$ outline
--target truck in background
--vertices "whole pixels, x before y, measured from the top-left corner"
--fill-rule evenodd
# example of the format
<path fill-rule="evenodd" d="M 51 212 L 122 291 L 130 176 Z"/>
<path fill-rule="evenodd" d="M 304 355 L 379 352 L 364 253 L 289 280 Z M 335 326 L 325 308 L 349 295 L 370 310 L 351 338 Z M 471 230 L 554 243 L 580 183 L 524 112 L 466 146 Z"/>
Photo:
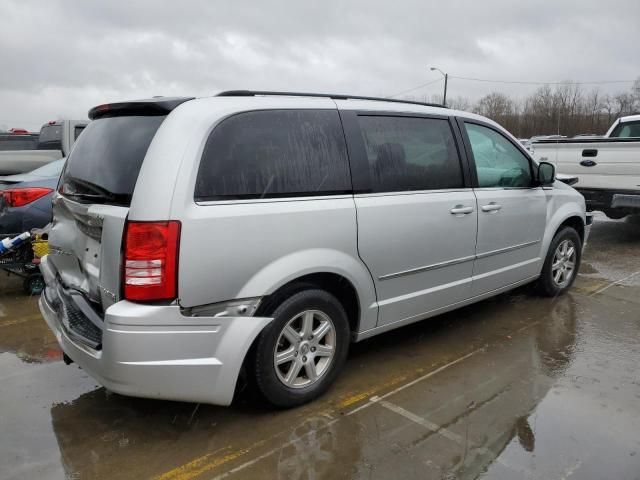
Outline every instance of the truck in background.
<path fill-rule="evenodd" d="M 4 132 L 0 134 L 0 152 L 8 151 L 29 150 L 37 149 L 39 133 L 22 133 Z"/>
<path fill-rule="evenodd" d="M 640 214 L 640 114 L 618 118 L 610 128 L 604 137 L 598 138 L 543 139 L 532 142 L 533 157 L 537 162 L 546 161 L 555 164 L 558 174 L 578 177 L 578 181 L 574 186 L 585 198 L 588 211 L 598 210 L 604 212 L 609 218 L 619 219 L 631 214 Z"/>
<path fill-rule="evenodd" d="M 9 175 L 27 172 L 40 167 L 50 162 L 67 156 L 73 144 L 88 123 L 88 120 L 60 120 L 49 122 L 43 125 L 37 138 L 32 134 L 22 135 L 9 134 L 0 136 L 0 175 Z"/>

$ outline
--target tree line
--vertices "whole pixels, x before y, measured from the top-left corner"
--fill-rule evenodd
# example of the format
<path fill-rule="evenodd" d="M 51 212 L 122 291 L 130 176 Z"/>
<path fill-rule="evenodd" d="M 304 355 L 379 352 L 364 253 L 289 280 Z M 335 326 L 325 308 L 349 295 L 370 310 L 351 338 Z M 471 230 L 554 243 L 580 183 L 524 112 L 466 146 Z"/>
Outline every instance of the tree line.
<path fill-rule="evenodd" d="M 529 138 L 535 135 L 546 135 L 559 134 L 569 136 L 580 134 L 604 134 L 617 117 L 640 113 L 640 77 L 629 90 L 615 93 L 603 93 L 598 87 L 587 91 L 579 84 L 569 82 L 555 86 L 543 85 L 531 94 L 523 98 L 514 98 L 497 91 L 485 95 L 476 102 L 472 102 L 467 98 L 460 96 L 448 99 L 447 107 L 474 112 L 489 118 L 499 123 L 519 138 Z M 428 99 L 423 97 L 419 100 L 442 103 L 442 95 L 435 95 Z"/>

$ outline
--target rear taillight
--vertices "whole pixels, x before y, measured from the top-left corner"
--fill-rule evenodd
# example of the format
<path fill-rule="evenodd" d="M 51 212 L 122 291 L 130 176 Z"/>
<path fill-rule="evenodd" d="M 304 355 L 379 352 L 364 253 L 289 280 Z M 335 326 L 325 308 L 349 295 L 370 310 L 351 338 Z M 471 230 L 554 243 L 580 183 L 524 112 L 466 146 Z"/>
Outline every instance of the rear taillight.
<path fill-rule="evenodd" d="M 124 261 L 124 296 L 126 300 L 143 301 L 170 300 L 177 298 L 177 283 L 178 261 L 180 230 L 181 224 L 177 221 L 155 222 L 133 222 L 127 222 L 125 238 Z"/>
<path fill-rule="evenodd" d="M 31 203 L 45 196 L 53 191 L 53 189 L 37 187 L 31 188 L 19 188 L 3 190 L 0 193 L 8 207 L 20 207 Z"/>

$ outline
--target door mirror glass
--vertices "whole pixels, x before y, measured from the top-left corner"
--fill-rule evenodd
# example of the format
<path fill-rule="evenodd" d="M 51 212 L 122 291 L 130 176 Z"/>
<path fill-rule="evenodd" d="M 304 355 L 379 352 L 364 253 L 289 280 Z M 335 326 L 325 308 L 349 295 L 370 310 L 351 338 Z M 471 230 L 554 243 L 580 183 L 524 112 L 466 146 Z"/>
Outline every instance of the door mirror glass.
<path fill-rule="evenodd" d="M 555 180 L 555 167 L 553 164 L 546 162 L 541 162 L 538 166 L 538 181 L 540 185 L 545 186 L 551 185 Z"/>

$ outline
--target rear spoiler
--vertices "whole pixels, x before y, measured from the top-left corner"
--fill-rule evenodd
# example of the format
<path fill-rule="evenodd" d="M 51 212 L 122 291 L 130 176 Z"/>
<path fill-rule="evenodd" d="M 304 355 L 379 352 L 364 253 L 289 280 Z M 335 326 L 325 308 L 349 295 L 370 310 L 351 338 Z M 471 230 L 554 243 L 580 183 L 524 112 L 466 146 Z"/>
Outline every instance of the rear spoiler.
<path fill-rule="evenodd" d="M 159 97 L 155 98 L 106 104 L 99 105 L 90 109 L 87 116 L 92 120 L 103 118 L 122 116 L 159 116 L 168 114 L 179 105 L 195 98 L 196 97 Z"/>

